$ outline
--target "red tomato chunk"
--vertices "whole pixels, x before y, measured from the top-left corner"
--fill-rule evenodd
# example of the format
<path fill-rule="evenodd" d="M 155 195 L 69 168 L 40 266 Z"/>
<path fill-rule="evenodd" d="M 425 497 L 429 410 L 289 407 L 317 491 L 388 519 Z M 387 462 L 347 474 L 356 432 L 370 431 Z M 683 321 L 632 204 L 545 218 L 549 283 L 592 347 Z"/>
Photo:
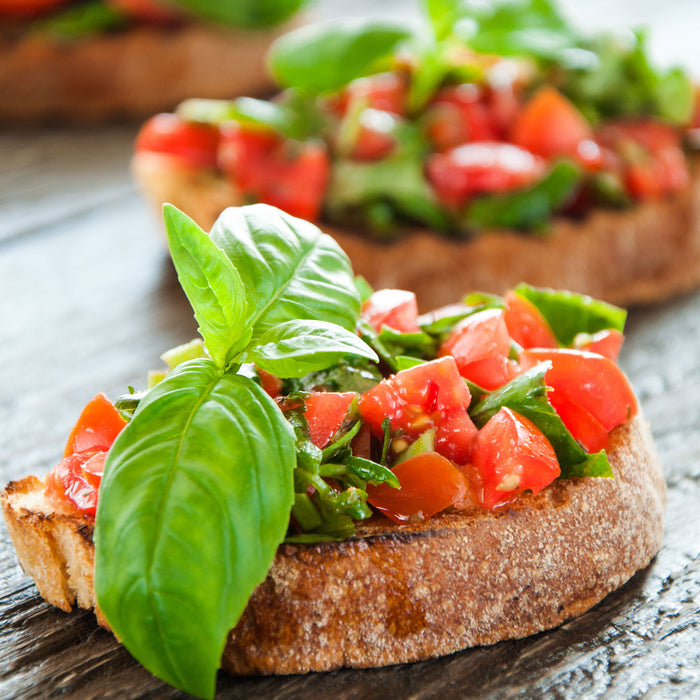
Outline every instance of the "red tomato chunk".
<path fill-rule="evenodd" d="M 401 488 L 396 489 L 384 484 L 367 486 L 368 500 L 372 506 L 396 522 L 404 522 L 408 520 L 424 520 L 441 511 L 462 501 L 468 493 L 467 483 L 464 476 L 448 459 L 434 452 L 427 452 L 409 459 L 395 466 L 392 470 L 399 480 Z"/>
<path fill-rule="evenodd" d="M 637 402 L 628 380 L 618 366 L 612 361 L 598 354 L 574 349 L 532 349 L 521 352 L 520 361 L 521 367 L 526 370 L 545 360 L 552 361 L 552 367 L 546 372 L 546 383 L 562 396 L 558 401 L 568 400 L 591 415 L 608 432 L 630 419 L 637 411 Z M 586 433 L 576 425 L 567 426 L 577 440 Z"/>
<path fill-rule="evenodd" d="M 385 418 L 389 419 L 392 434 L 402 434 L 414 439 L 430 428 L 436 427 L 436 451 L 459 464 L 467 461 L 471 442 L 477 430 L 466 412 L 471 399 L 469 390 L 459 374 L 454 358 L 445 357 L 401 371 L 389 379 L 384 380 L 360 397 L 358 406 L 362 417 L 370 427 L 374 435 L 381 439 L 383 435 L 382 423 Z"/>
<path fill-rule="evenodd" d="M 88 515 L 94 516 L 96 512 L 99 486 L 101 482 L 107 452 L 85 452 L 71 455 L 64 458 L 47 477 L 47 493 L 48 497 L 60 503 L 67 502 L 79 510 Z"/>
<path fill-rule="evenodd" d="M 418 310 L 416 296 L 413 292 L 393 289 L 382 289 L 372 294 L 362 305 L 361 317 L 374 327 L 379 333 L 384 325 L 402 333 L 418 332 L 420 329 L 417 322 L 418 316 Z"/>
<path fill-rule="evenodd" d="M 312 394 L 304 400 L 305 408 L 305 417 L 307 421 L 312 442 L 321 449 L 327 445 L 341 426 L 353 401 L 357 395 L 354 391 L 341 393 L 333 392 L 317 392 Z"/>
<path fill-rule="evenodd" d="M 523 348 L 554 348 L 558 347 L 558 341 L 549 325 L 535 305 L 530 301 L 513 291 L 508 291 L 504 296 L 505 308 L 505 313 L 504 317 L 508 332 L 511 338 Z"/>
<path fill-rule="evenodd" d="M 504 407 L 489 420 L 475 438 L 472 450 L 472 462 L 477 472 L 476 497 L 481 506 L 492 508 L 510 502 L 520 493 L 527 490 L 537 493 L 559 476 L 560 470 L 555 452 L 548 440 L 536 426 L 524 416 Z"/>
<path fill-rule="evenodd" d="M 218 165 L 219 129 L 214 126 L 189 122 L 183 120 L 175 114 L 162 113 L 152 117 L 141 127 L 135 143 L 135 149 L 136 153 L 149 152 L 167 154 L 178 158 L 184 165 L 194 168 L 202 168 L 215 169 Z"/>
<path fill-rule="evenodd" d="M 126 425 L 126 421 L 119 412 L 104 394 L 98 394 L 85 406 L 69 437 L 64 452 L 64 457 L 75 453 L 105 451 L 109 449 L 117 436 Z"/>

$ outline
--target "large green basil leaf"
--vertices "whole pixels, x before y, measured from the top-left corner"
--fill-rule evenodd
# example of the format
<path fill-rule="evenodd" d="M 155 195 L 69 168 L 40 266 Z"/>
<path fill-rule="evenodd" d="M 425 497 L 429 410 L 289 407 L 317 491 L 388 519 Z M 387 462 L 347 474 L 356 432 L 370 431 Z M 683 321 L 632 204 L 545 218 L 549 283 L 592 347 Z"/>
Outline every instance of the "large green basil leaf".
<path fill-rule="evenodd" d="M 224 367 L 241 351 L 250 338 L 250 330 L 245 323 L 247 306 L 246 290 L 236 269 L 223 251 L 219 249 L 206 233 L 185 214 L 170 204 L 165 204 L 163 210 L 164 219 L 171 255 L 181 284 L 193 308 L 195 317 L 200 325 L 199 329 L 210 355 L 217 365 Z"/>
<path fill-rule="evenodd" d="M 251 29 L 273 26 L 281 23 L 306 4 L 307 0 L 172 0 L 198 16 L 211 21 Z"/>
<path fill-rule="evenodd" d="M 279 324 L 260 337 L 256 345 L 248 354 L 248 359 L 260 368 L 269 372 L 278 377 L 301 377 L 309 373 L 325 369 L 347 357 L 361 357 L 378 362 L 377 354 L 363 341 L 357 335 L 334 324 L 318 321 L 294 321 Z"/>
<path fill-rule="evenodd" d="M 498 389 L 484 396 L 469 414 L 479 429 L 503 407 L 507 407 L 531 420 L 549 440 L 557 455 L 563 477 L 580 476 L 611 477 L 612 473 L 605 451 L 595 454 L 588 454 L 573 437 L 547 399 L 547 387 L 545 383 L 545 373 L 552 363 L 543 362 L 517 377 Z"/>
<path fill-rule="evenodd" d="M 256 204 L 244 207 L 230 208 L 223 212 L 211 230 L 211 238 L 226 254 L 240 274 L 244 287 L 255 292 L 249 296 L 246 326 L 253 327 L 253 337 L 257 338 L 278 324 L 297 319 L 319 320 L 337 324 L 349 330 L 354 329 L 360 306 L 359 296 L 356 290 L 351 266 L 347 256 L 332 238 L 322 233 L 315 225 L 264 204 Z"/>
<path fill-rule="evenodd" d="M 577 334 L 582 333 L 592 334 L 605 329 L 615 329 L 622 332 L 625 325 L 627 312 L 621 308 L 588 296 L 567 291 L 559 291 L 543 288 L 535 288 L 523 283 L 515 288 L 515 292 L 535 305 L 549 325 L 560 343 L 565 346 L 571 346 Z"/>
<path fill-rule="evenodd" d="M 194 360 L 180 365 L 141 400 L 138 410 L 109 453 L 101 489 L 95 529 L 96 564 L 95 587 L 98 603 L 114 632 L 138 661 L 161 679 L 196 696 L 210 698 L 214 695 L 216 675 L 228 631 L 236 624 L 255 586 L 265 578 L 278 546 L 286 534 L 293 497 L 293 475 L 295 460 L 293 431 L 271 398 L 254 382 L 232 373 L 223 373 L 211 360 Z"/>
<path fill-rule="evenodd" d="M 272 45 L 269 55 L 269 64 L 275 79 L 284 88 L 292 87 L 313 94 L 331 93 L 338 90 L 354 79 L 375 72 L 378 62 L 389 58 L 398 44 L 410 36 L 410 31 L 405 24 L 383 20 L 343 20 L 311 24 L 284 35 Z"/>

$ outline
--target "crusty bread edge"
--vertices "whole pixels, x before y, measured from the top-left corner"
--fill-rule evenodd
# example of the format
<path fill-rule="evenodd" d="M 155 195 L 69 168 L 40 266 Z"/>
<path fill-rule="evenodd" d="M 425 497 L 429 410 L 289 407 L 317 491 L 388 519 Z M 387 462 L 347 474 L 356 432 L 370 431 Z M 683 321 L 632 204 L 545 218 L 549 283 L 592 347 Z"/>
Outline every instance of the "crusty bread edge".
<path fill-rule="evenodd" d="M 426 229 L 413 228 L 395 241 L 383 242 L 334 226 L 320 224 L 322 229 L 333 236 L 350 257 L 355 273 L 364 276 L 375 288 L 400 288 L 415 291 L 422 309 L 427 310 L 448 304 L 474 289 L 500 294 L 521 282 L 579 292 L 623 306 L 658 302 L 700 286 L 700 156 L 691 157 L 692 185 L 669 198 L 645 202 L 623 210 L 595 209 L 582 220 L 555 219 L 546 235 L 525 234 L 506 230 L 489 231 L 467 241 L 436 235 Z M 147 200 L 158 210 L 165 201 L 180 207 L 208 231 L 224 207 L 242 204 L 240 195 L 221 175 L 185 168 L 166 155 L 139 152 L 132 160 L 132 172 Z"/>
<path fill-rule="evenodd" d="M 340 542 L 281 546 L 267 578 L 255 591 L 239 623 L 230 634 L 221 664 L 235 674 L 299 673 L 349 667 L 369 667 L 414 661 L 451 653 L 467 647 L 522 637 L 550 628 L 584 612 L 650 562 L 661 546 L 666 495 L 662 472 L 647 423 L 641 416 L 612 432 L 609 454 L 615 479 L 560 479 L 537 496 L 522 496 L 514 505 L 493 511 L 455 512 L 420 523 L 397 526 L 378 516 L 359 528 L 358 537 Z M 94 560 L 91 520 L 56 511 L 44 500 L 42 481 L 29 477 L 10 484 L 0 497 L 5 519 L 20 562 L 47 601 L 67 611 L 74 605 L 96 609 L 99 623 L 107 626 L 96 604 L 92 587 Z"/>

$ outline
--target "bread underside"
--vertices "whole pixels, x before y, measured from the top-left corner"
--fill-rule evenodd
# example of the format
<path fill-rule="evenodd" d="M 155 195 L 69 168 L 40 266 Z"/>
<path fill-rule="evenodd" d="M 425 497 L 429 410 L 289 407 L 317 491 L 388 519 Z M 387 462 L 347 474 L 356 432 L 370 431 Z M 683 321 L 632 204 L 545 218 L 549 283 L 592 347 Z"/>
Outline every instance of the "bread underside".
<path fill-rule="evenodd" d="M 190 24 L 177 27 L 154 27 L 142 26 L 118 33 L 97 35 L 70 41 L 53 40 L 36 32 L 20 38 L 0 35 L 0 122 L 33 122 L 57 119 L 69 121 L 93 122 L 115 117 L 145 118 L 159 111 L 169 110 L 188 97 L 226 98 L 246 94 L 260 94 L 273 89 L 273 83 L 265 68 L 265 54 L 272 40 L 292 25 L 272 30 L 245 31 L 219 28 L 211 25 Z"/>
<path fill-rule="evenodd" d="M 353 231 L 321 223 L 321 228 L 334 237 L 351 259 L 355 273 L 363 276 L 376 288 L 398 288 L 414 290 L 423 311 L 451 303 L 473 289 L 500 294 L 521 282 L 584 293 L 622 306 L 658 302 L 700 286 L 700 157 L 691 158 L 692 183 L 686 190 L 663 199 L 643 202 L 622 210 L 595 208 L 582 219 L 554 218 L 548 231 L 540 234 L 491 229 L 465 241 L 418 228 L 411 229 L 392 242 L 378 241 Z M 145 195 L 159 213 L 162 202 L 170 202 L 183 210 L 208 231 L 224 207 L 243 203 L 237 191 L 218 173 L 189 169 L 173 163 L 172 157 L 142 152 L 134 157 L 132 171 Z"/>
<path fill-rule="evenodd" d="M 256 588 L 239 622 L 229 636 L 222 661 L 223 668 L 237 674 L 289 674 L 349 667 L 370 667 L 428 659 L 470 647 L 526 636 L 555 626 L 587 610 L 649 563 L 661 546 L 666 495 L 662 472 L 646 422 L 640 416 L 612 432 L 609 455 L 615 478 L 558 479 L 537 496 L 523 495 L 514 504 L 491 511 L 481 509 L 445 514 L 420 523 L 397 525 L 378 515 L 358 527 L 357 537 L 340 542 L 281 546 L 265 581 Z M 47 601 L 69 612 L 74 605 L 95 610 L 99 623 L 108 627 L 96 604 L 93 588 L 94 555 L 91 519 L 56 511 L 45 500 L 43 481 L 30 477 L 10 483 L 0 498 L 7 525 L 22 566 Z"/>

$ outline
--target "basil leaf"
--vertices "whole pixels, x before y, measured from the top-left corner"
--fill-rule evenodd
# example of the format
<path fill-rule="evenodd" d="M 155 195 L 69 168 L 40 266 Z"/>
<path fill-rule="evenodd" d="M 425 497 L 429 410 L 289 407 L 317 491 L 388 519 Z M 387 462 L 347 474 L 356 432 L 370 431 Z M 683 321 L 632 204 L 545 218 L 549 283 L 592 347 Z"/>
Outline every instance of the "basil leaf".
<path fill-rule="evenodd" d="M 101 0 L 93 0 L 91 1 L 69 6 L 46 18 L 38 21 L 32 26 L 40 32 L 50 33 L 56 39 L 68 41 L 125 28 L 131 23 L 128 15 L 123 11 Z"/>
<path fill-rule="evenodd" d="M 341 359 L 353 356 L 378 361 L 376 353 L 355 334 L 334 324 L 320 321 L 287 321 L 271 329 L 258 339 L 257 344 L 248 354 L 248 358 L 259 367 L 281 378 L 302 376 L 315 371 L 326 369 Z"/>
<path fill-rule="evenodd" d="M 354 457 L 350 457 L 347 462 L 347 467 L 349 471 L 357 476 L 364 481 L 375 485 L 386 483 L 390 486 L 401 489 L 399 481 L 395 474 L 385 466 L 364 458 Z"/>
<path fill-rule="evenodd" d="M 195 360 L 182 364 L 143 398 L 134 416 L 110 450 L 102 482 L 95 531 L 96 562 L 95 586 L 98 602 L 114 632 L 140 663 L 163 680 L 196 696 L 213 698 L 217 671 L 228 631 L 235 625 L 256 585 L 265 578 L 278 546 L 285 536 L 293 501 L 294 433 L 271 398 L 253 382 L 232 373 L 224 373 L 210 360 Z"/>
<path fill-rule="evenodd" d="M 565 346 L 571 346 L 578 333 L 593 334 L 604 329 L 613 329 L 623 332 L 627 313 L 624 309 L 588 296 L 567 291 L 535 288 L 523 283 L 517 286 L 514 291 L 519 295 L 533 303 L 544 317 L 560 343 Z"/>
<path fill-rule="evenodd" d="M 410 37 L 410 32 L 406 25 L 384 20 L 342 20 L 311 24 L 286 34 L 275 41 L 268 54 L 269 64 L 273 75 L 281 87 L 292 87 L 308 93 L 319 94 L 335 92 L 356 78 L 375 72 L 382 59 L 388 60 L 399 43 Z"/>
<path fill-rule="evenodd" d="M 255 294 L 249 298 L 245 325 L 253 328 L 253 338 L 258 338 L 278 324 L 297 319 L 307 319 L 335 323 L 349 330 L 354 330 L 360 307 L 359 297 L 354 285 L 351 265 L 346 255 L 334 240 L 320 231 L 315 225 L 264 204 L 229 208 L 223 212 L 211 230 L 211 238 L 226 254 L 240 275 L 245 289 L 255 290 Z"/>
<path fill-rule="evenodd" d="M 612 476 L 612 471 L 604 451 L 590 456 L 572 436 L 548 400 L 545 373 L 552 363 L 543 362 L 483 397 L 470 413 L 472 419 L 479 429 L 503 407 L 507 407 L 531 420 L 549 440 L 557 455 L 563 477 L 580 476 Z"/>
<path fill-rule="evenodd" d="M 460 8 L 464 3 L 460 0 L 425 0 L 423 4 L 431 26 L 435 39 L 439 41 L 445 38 L 452 32 L 455 22 L 461 17 Z"/>
<path fill-rule="evenodd" d="M 426 358 L 428 357 L 433 358 L 437 351 L 437 342 L 429 335 L 423 331 L 408 333 L 403 333 L 395 330 L 385 325 L 381 330 L 378 337 L 381 344 L 385 348 L 393 355 L 403 355 L 414 354 Z"/>
<path fill-rule="evenodd" d="M 288 18 L 306 4 L 307 0 L 172 0 L 194 14 L 204 19 L 219 23 L 232 25 L 238 27 L 252 29 L 278 25 Z"/>
<path fill-rule="evenodd" d="M 164 221 L 172 258 L 181 284 L 192 306 L 208 351 L 217 366 L 224 367 L 240 352 L 250 339 L 250 330 L 245 323 L 247 306 L 246 293 L 240 276 L 231 262 L 203 230 L 196 225 L 188 216 L 170 204 L 163 206 Z"/>
<path fill-rule="evenodd" d="M 479 196 L 469 205 L 461 218 L 462 226 L 469 230 L 478 230 L 492 228 L 541 229 L 550 224 L 552 213 L 566 202 L 573 193 L 581 178 L 580 170 L 573 163 L 566 161 L 560 161 L 554 165 L 545 178 L 530 188 L 510 193 Z"/>

